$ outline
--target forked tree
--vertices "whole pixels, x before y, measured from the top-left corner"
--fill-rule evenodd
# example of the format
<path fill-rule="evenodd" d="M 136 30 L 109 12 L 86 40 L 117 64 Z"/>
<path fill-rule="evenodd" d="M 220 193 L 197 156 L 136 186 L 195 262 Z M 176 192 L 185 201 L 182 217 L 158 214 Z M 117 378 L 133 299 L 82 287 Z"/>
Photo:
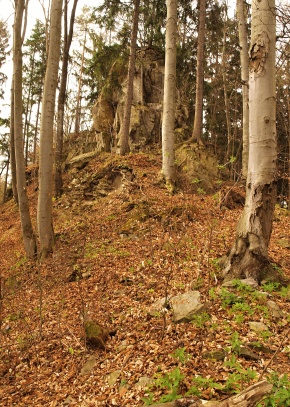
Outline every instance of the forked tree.
<path fill-rule="evenodd" d="M 249 55 L 250 59 L 249 94 L 249 157 L 246 187 L 246 201 L 242 215 L 237 225 L 237 231 L 235 240 L 224 265 L 224 276 L 227 281 L 236 278 L 253 278 L 259 282 L 265 279 L 277 280 L 278 276 L 271 264 L 268 254 L 268 247 L 272 229 L 272 224 L 276 195 L 276 167 L 277 151 L 276 128 L 275 59 L 276 24 L 275 19 L 275 0 L 252 0 L 251 42 Z"/>

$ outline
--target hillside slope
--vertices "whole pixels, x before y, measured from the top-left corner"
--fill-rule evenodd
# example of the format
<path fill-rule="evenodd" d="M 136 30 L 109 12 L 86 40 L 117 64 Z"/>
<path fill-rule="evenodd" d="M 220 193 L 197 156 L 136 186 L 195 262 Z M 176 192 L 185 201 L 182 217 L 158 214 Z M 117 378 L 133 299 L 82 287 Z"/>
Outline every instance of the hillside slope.
<path fill-rule="evenodd" d="M 0 356 L 0 397 L 2 406 L 144 406 L 143 397 L 158 399 L 170 390 L 159 381 L 148 390 L 147 383 L 159 374 L 159 379 L 167 372 L 167 383 L 174 389 L 172 377 L 179 372 L 184 376 L 177 379 L 177 391 L 183 395 L 193 386 L 194 378 L 200 374 L 205 380 L 196 385 L 203 399 L 222 398 L 258 380 L 258 376 L 267 377 L 271 371 L 290 374 L 289 357 L 290 353 L 289 332 L 290 291 L 269 285 L 255 290 L 240 285 L 230 288 L 221 288 L 222 280 L 217 261 L 230 247 L 234 237 L 235 224 L 242 208 L 220 209 L 218 194 L 209 195 L 180 192 L 172 197 L 159 179 L 162 157 L 148 154 L 133 154 L 123 159 L 102 153 L 81 170 L 73 168 L 66 174 L 64 195 L 54 202 L 54 223 L 57 242 L 53 256 L 41 264 L 34 264 L 25 259 L 20 236 L 20 224 L 16 205 L 11 201 L 0 208 L 1 249 Z M 174 323 L 171 309 L 152 312 L 152 305 L 161 298 L 185 293 L 190 290 L 199 290 L 205 309 L 190 323 Z M 289 234 L 290 224 L 288 211 L 277 207 L 270 249 L 271 258 L 283 267 L 284 272 L 290 274 Z M 104 349 L 92 346 L 85 338 L 85 324 L 86 320 L 93 320 L 110 333 Z M 36 179 L 28 189 L 35 220 L 36 192 Z M 251 322 L 263 322 L 267 329 L 255 331 Z M 279 307 L 280 313 L 274 313 L 269 306 L 269 299 Z M 243 347 L 253 352 L 246 355 L 240 351 Z M 220 384 L 220 388 L 210 385 L 210 379 Z M 255 378 L 249 372 L 257 372 Z"/>

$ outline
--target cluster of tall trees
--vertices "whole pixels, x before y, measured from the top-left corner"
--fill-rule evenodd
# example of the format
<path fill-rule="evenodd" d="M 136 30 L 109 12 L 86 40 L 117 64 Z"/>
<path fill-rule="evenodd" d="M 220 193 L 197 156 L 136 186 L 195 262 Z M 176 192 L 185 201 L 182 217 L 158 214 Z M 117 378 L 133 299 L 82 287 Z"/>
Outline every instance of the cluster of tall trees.
<path fill-rule="evenodd" d="M 13 34 L 13 76 L 11 96 L 10 137 L 9 151 L 14 197 L 19 206 L 25 249 L 29 257 L 35 257 L 39 246 L 39 257 L 45 257 L 52 251 L 54 244 L 52 209 L 52 197 L 62 195 L 62 181 L 63 140 L 69 131 L 79 132 L 85 126 L 85 115 L 92 104 L 105 88 L 111 68 L 118 60 L 127 70 L 127 81 L 123 122 L 116 141 L 117 152 L 122 155 L 130 151 L 129 135 L 136 53 L 136 48 L 153 47 L 163 52 L 165 57 L 162 133 L 163 175 L 166 183 L 172 191 L 175 185 L 175 135 L 177 102 L 185 106 L 188 113 L 185 118 L 183 140 L 212 148 L 231 169 L 232 179 L 241 173 L 246 182 L 247 193 L 245 208 L 237 229 L 236 241 L 227 258 L 224 268 L 225 276 L 251 276 L 259 280 L 273 272 L 267 253 L 274 207 L 277 165 L 276 96 L 277 91 L 277 108 L 278 144 L 285 147 L 279 158 L 288 163 L 289 147 L 289 42 L 283 41 L 288 35 L 287 5 L 280 9 L 278 31 L 276 27 L 277 6 L 274 0 L 252 0 L 251 6 L 244 0 L 236 0 L 236 16 L 232 18 L 226 1 L 208 0 L 168 0 L 161 2 L 157 0 L 124 2 L 117 0 L 106 1 L 98 8 L 84 9 L 80 17 L 76 18 L 77 0 L 52 0 L 50 9 L 46 14 L 45 23 L 37 22 L 29 38 L 25 42 L 25 31 L 29 1 L 15 0 L 15 12 Z M 38 244 L 31 223 L 26 187 L 25 168 L 28 162 L 39 162 L 39 189 L 37 214 Z M 1 54 L 5 55 L 5 41 L 1 40 L 4 45 L 4 51 L 0 48 L 0 70 L 2 61 Z M 78 47 L 71 50 L 74 37 L 78 39 Z M 279 36 L 279 49 L 276 57 L 276 36 Z M 280 73 L 277 83 L 275 68 L 277 64 Z M 74 80 L 76 85 L 67 87 Z"/>

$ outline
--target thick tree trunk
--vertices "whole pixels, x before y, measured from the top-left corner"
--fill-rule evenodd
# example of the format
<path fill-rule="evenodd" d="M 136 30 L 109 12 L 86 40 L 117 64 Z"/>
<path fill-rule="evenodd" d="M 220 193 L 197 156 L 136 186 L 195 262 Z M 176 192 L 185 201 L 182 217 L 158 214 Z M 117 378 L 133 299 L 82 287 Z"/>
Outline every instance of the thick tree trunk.
<path fill-rule="evenodd" d="M 246 189 L 246 201 L 243 213 L 237 227 L 236 239 L 224 265 L 224 276 L 226 280 L 237 278 L 252 277 L 258 281 L 277 278 L 271 265 L 268 255 L 268 246 L 272 229 L 272 221 L 276 196 L 276 185 L 275 181 L 277 152 L 276 127 L 275 76 L 275 0 L 252 0 L 252 16 L 250 58 L 249 103 L 249 121 L 250 125 L 249 144 L 249 160 Z"/>
<path fill-rule="evenodd" d="M 21 31 L 25 4 L 25 0 L 17 0 L 15 10 L 15 17 L 13 31 L 13 73 L 14 91 L 12 105 L 14 101 L 14 137 L 15 149 L 16 169 L 17 187 L 19 210 L 20 214 L 23 240 L 27 258 L 34 258 L 36 254 L 36 239 L 34 234 L 30 216 L 26 185 L 24 151 L 23 139 L 22 106 L 22 40 Z"/>
<path fill-rule="evenodd" d="M 242 176 L 245 180 L 247 176 L 248 167 L 249 149 L 249 67 L 248 44 L 248 32 L 246 23 L 247 19 L 247 8 L 245 0 L 237 0 L 236 9 L 238 24 L 239 40 L 240 50 L 241 72 L 242 87 L 243 109 L 243 141 L 242 164 Z"/>
<path fill-rule="evenodd" d="M 44 86 L 40 132 L 39 171 L 39 192 L 38 199 L 37 218 L 40 246 L 40 257 L 44 258 L 53 250 L 54 242 L 54 237 L 52 217 L 53 174 L 53 164 L 54 160 L 53 153 L 53 131 L 55 104 L 55 99 L 58 76 L 58 70 L 60 54 L 61 26 L 62 6 L 62 0 L 53 0 L 51 6 L 50 34 L 49 51 Z"/>
<path fill-rule="evenodd" d="M 62 58 L 62 66 L 60 86 L 58 97 L 57 122 L 56 138 L 55 149 L 55 195 L 60 196 L 62 192 L 62 170 L 63 148 L 63 135 L 64 131 L 63 127 L 64 119 L 64 113 L 66 97 L 67 78 L 68 72 L 69 52 L 72 40 L 73 34 L 73 29 L 75 17 L 76 8 L 78 0 L 74 0 L 72 8 L 70 20 L 69 30 L 67 33 L 67 16 L 68 0 L 65 0 L 64 15 L 64 24 L 65 28 L 63 53 Z"/>
<path fill-rule="evenodd" d="M 133 25 L 131 37 L 130 54 L 128 70 L 127 92 L 124 110 L 124 116 L 122 125 L 120 130 L 119 139 L 118 143 L 117 150 L 120 155 L 124 155 L 130 151 L 129 142 L 129 135 L 131 112 L 131 108 L 133 97 L 133 86 L 135 65 L 137 38 L 140 0 L 134 0 L 134 8 Z"/>
<path fill-rule="evenodd" d="M 200 406 L 211 407 L 255 407 L 260 400 L 267 394 L 271 391 L 273 385 L 265 381 L 261 381 L 247 388 L 240 393 L 229 398 L 221 401 L 206 401 L 198 399 L 197 397 L 185 399 L 181 399 L 171 402 L 164 403 L 154 404 L 155 407 L 196 407 Z"/>
<path fill-rule="evenodd" d="M 192 141 L 196 141 L 200 144 L 202 144 L 202 135 L 203 113 L 203 95 L 204 73 L 204 59 L 205 37 L 206 8 L 206 0 L 199 0 L 199 22 L 198 35 L 197 56 L 196 79 L 196 90 L 195 107 L 194 126 L 192 136 Z"/>
<path fill-rule="evenodd" d="M 177 25 L 177 0 L 166 0 L 167 8 L 166 37 L 165 71 L 164 84 L 163 113 L 162 124 L 162 174 L 168 187 L 174 190 L 175 178 L 175 152 L 174 147 L 175 137 L 174 132 L 176 101 L 176 47 Z"/>

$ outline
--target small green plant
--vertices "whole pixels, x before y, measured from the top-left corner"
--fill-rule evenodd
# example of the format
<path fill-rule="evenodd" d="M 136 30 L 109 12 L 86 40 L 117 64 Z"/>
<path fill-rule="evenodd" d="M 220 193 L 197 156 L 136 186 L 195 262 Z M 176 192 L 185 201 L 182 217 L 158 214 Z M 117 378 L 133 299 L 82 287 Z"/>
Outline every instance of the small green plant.
<path fill-rule="evenodd" d="M 209 293 L 209 297 L 214 300 L 217 298 L 216 290 L 212 287 L 211 289 L 210 287 Z"/>
<path fill-rule="evenodd" d="M 239 312 L 253 316 L 252 315 L 254 314 L 254 310 L 249 304 L 242 302 L 238 302 L 234 304 L 233 304 L 232 308 L 232 312 Z"/>
<path fill-rule="evenodd" d="M 257 405 L 257 407 L 283 407 L 290 406 L 290 382 L 289 378 L 287 374 L 279 375 L 278 373 L 274 372 L 268 379 L 269 382 L 273 384 L 273 387 L 270 395 L 266 396 L 264 400 Z"/>
<path fill-rule="evenodd" d="M 248 368 L 244 369 L 242 365 L 237 361 L 236 357 L 233 353 L 228 361 L 223 362 L 225 366 L 235 371 L 229 375 L 224 385 L 223 390 L 233 392 L 235 393 L 241 391 L 244 387 L 245 384 L 249 384 L 257 377 L 257 373 L 255 371 Z"/>
<path fill-rule="evenodd" d="M 261 331 L 258 333 L 259 337 L 261 337 L 264 341 L 268 341 L 271 336 L 272 338 L 273 334 L 268 330 L 263 330 L 265 331 Z"/>
<path fill-rule="evenodd" d="M 263 290 L 270 293 L 274 291 L 277 291 L 280 285 L 279 283 L 275 282 L 268 282 L 264 284 L 263 283 L 262 288 Z"/>
<path fill-rule="evenodd" d="M 233 285 L 237 290 L 246 294 L 251 293 L 254 291 L 253 287 L 247 284 L 244 284 L 241 280 L 237 279 L 233 280 Z"/>
<path fill-rule="evenodd" d="M 169 355 L 171 356 L 177 360 L 182 364 L 185 364 L 190 358 L 190 354 L 186 352 L 186 348 L 184 346 L 183 348 L 179 348 L 177 349 L 171 354 Z"/>
<path fill-rule="evenodd" d="M 231 336 L 231 339 L 227 341 L 229 343 L 232 350 L 234 352 L 238 354 L 240 353 L 240 350 L 243 343 L 239 338 L 239 333 L 235 331 Z"/>
<path fill-rule="evenodd" d="M 154 395 L 151 390 L 152 388 L 156 388 L 160 390 L 164 390 L 166 393 L 158 401 L 158 403 L 168 402 L 173 401 L 182 397 L 179 393 L 180 386 L 184 376 L 180 371 L 181 370 L 177 367 L 171 371 L 164 374 L 157 373 L 156 378 L 149 388 L 148 396 L 142 398 L 146 405 L 151 405 L 154 399 Z"/>
<path fill-rule="evenodd" d="M 211 259 L 210 261 L 218 272 L 219 271 L 221 270 L 220 262 L 220 259 L 218 258 L 214 259 Z"/>
<path fill-rule="evenodd" d="M 220 384 L 214 381 L 214 379 L 210 378 L 205 378 L 201 376 L 197 376 L 192 379 L 192 381 L 193 385 L 192 385 L 188 391 L 187 390 L 186 396 L 193 395 L 199 397 L 202 395 L 202 391 L 209 389 L 213 390 L 214 389 L 222 390 L 223 386 Z"/>
<path fill-rule="evenodd" d="M 281 287 L 281 289 L 279 293 L 280 294 L 282 298 L 289 298 L 290 296 L 290 285 L 286 286 L 288 287 Z"/>
<path fill-rule="evenodd" d="M 206 193 L 204 189 L 200 187 L 198 188 L 197 189 L 197 194 L 201 195 L 205 195 Z"/>
<path fill-rule="evenodd" d="M 240 325 L 241 323 L 242 325 L 245 319 L 245 316 L 241 313 L 237 313 L 236 315 L 235 313 L 234 321 L 238 324 Z"/>
<path fill-rule="evenodd" d="M 193 184 L 197 184 L 201 182 L 201 179 L 197 178 L 193 178 L 191 182 Z"/>
<path fill-rule="evenodd" d="M 204 279 L 200 277 L 198 277 L 196 281 L 192 283 L 192 289 L 198 290 L 199 289 L 204 285 Z"/>
<path fill-rule="evenodd" d="M 212 318 L 210 316 L 207 312 L 204 312 L 194 315 L 192 320 L 190 321 L 198 328 L 204 328 L 205 325 L 207 321 L 208 321 Z"/>
<path fill-rule="evenodd" d="M 222 288 L 219 294 L 221 298 L 223 308 L 227 308 L 229 306 L 234 304 L 243 302 L 244 301 L 243 298 L 239 297 L 235 294 L 222 287 Z"/>

